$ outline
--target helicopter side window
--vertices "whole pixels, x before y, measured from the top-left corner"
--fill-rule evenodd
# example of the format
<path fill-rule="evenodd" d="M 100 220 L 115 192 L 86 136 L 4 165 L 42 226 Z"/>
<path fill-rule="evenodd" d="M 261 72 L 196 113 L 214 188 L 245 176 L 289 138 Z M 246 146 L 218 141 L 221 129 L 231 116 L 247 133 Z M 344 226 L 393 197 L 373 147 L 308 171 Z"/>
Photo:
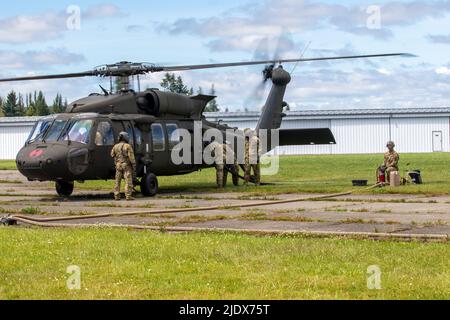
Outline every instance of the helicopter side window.
<path fill-rule="evenodd" d="M 175 124 L 168 124 L 166 125 L 169 141 L 169 147 L 171 151 L 178 143 L 180 143 L 180 136 L 178 131 L 178 126 Z"/>
<path fill-rule="evenodd" d="M 142 133 L 141 129 L 136 126 L 134 128 L 135 137 L 136 149 L 141 152 L 143 143 Z"/>
<path fill-rule="evenodd" d="M 154 151 L 164 151 L 165 149 L 165 140 L 163 128 L 161 124 L 152 124 L 151 128 L 152 132 L 153 146 Z"/>
<path fill-rule="evenodd" d="M 110 146 L 114 145 L 114 135 L 112 127 L 110 123 L 106 121 L 103 121 L 99 123 L 97 127 L 97 131 L 95 137 L 95 144 L 98 146 Z"/>
<path fill-rule="evenodd" d="M 48 142 L 53 142 L 57 141 L 63 130 L 66 125 L 67 121 L 68 120 L 55 120 L 49 129 L 48 132 L 45 137 L 45 141 Z"/>
<path fill-rule="evenodd" d="M 73 124 L 68 133 L 65 137 L 65 140 L 68 140 L 74 142 L 79 142 L 85 144 L 89 144 L 90 138 L 90 132 L 92 128 L 93 124 L 93 120 L 78 120 Z"/>

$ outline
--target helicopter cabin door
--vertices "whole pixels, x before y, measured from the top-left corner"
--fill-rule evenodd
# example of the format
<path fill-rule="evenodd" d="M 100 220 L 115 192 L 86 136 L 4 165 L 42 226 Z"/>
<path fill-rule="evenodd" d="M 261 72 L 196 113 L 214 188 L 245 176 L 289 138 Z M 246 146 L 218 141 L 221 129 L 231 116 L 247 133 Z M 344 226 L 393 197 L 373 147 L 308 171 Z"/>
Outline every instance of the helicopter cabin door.
<path fill-rule="evenodd" d="M 98 119 L 96 125 L 95 129 L 94 142 L 94 146 L 92 154 L 93 166 L 95 169 L 95 174 L 98 178 L 103 179 L 107 179 L 113 177 L 115 172 L 114 167 L 114 162 L 110 154 L 111 150 L 115 143 L 114 132 L 112 124 L 109 120 L 105 119 Z"/>

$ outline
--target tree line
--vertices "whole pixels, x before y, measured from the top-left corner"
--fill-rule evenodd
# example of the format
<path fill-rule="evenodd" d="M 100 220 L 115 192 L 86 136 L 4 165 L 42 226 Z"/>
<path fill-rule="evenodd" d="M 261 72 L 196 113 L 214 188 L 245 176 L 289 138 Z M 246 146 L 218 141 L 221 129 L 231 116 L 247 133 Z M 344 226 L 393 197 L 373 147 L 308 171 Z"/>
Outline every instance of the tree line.
<path fill-rule="evenodd" d="M 162 88 L 166 91 L 190 96 L 194 95 L 194 88 L 189 88 L 184 82 L 181 76 L 177 76 L 172 73 L 166 73 L 160 84 Z M 214 99 L 208 103 L 205 109 L 205 112 L 216 112 L 220 111 L 217 101 Z M 213 83 L 208 94 L 212 96 L 216 95 L 215 85 Z M 204 94 L 202 87 L 198 87 L 195 94 Z"/>
<path fill-rule="evenodd" d="M 6 98 L 0 97 L 0 116 L 9 117 L 32 116 L 45 116 L 51 114 L 64 112 L 68 104 L 67 99 L 64 101 L 62 95 L 58 93 L 50 106 L 47 103 L 43 91 L 37 91 L 23 95 L 12 90 L 7 94 Z"/>

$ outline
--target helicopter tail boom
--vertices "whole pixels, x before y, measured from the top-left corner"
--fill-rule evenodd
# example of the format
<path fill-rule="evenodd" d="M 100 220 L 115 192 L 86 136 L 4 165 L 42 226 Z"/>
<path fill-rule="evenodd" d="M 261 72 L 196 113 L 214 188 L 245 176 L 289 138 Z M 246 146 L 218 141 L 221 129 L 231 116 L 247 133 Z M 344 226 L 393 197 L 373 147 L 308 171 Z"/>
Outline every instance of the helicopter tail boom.
<path fill-rule="evenodd" d="M 257 124 L 256 131 L 259 132 L 259 130 L 267 130 L 278 129 L 280 128 L 282 119 L 285 115 L 283 112 L 283 108 L 287 105 L 283 101 L 287 86 L 291 80 L 291 75 L 280 66 L 272 71 L 271 79 L 272 78 L 273 85 L 265 104 L 262 110 L 262 113 L 259 119 Z"/>

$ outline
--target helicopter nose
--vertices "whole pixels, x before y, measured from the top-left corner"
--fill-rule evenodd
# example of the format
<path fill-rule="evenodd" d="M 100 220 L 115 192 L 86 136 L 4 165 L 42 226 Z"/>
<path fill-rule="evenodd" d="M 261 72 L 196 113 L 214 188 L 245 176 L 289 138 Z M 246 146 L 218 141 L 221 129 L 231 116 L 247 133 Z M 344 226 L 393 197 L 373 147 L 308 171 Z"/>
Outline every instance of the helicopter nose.
<path fill-rule="evenodd" d="M 67 150 L 62 146 L 26 146 L 17 154 L 16 163 L 18 170 L 30 180 L 38 180 L 42 181 L 49 180 L 53 180 L 68 174 L 67 163 Z"/>

